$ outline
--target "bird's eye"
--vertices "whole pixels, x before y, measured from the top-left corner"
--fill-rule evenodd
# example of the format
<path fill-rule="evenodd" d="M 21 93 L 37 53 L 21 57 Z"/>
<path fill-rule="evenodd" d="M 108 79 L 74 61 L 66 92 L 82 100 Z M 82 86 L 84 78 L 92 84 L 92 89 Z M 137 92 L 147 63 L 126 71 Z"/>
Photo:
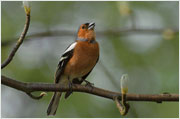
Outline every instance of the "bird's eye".
<path fill-rule="evenodd" d="M 82 26 L 82 29 L 85 29 L 85 26 Z"/>

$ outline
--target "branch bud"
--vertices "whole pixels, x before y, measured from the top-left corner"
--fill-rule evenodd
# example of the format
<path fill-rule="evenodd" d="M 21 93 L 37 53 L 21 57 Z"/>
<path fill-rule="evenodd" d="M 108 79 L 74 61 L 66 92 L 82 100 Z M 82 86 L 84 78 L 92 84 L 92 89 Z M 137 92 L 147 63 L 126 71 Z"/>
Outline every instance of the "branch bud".
<path fill-rule="evenodd" d="M 174 38 L 174 31 L 171 29 L 165 29 L 163 32 L 163 38 L 166 40 L 170 40 Z"/>
<path fill-rule="evenodd" d="M 23 4 L 25 11 L 27 15 L 30 15 L 31 8 L 30 7 L 30 2 L 28 1 L 23 1 Z"/>
<path fill-rule="evenodd" d="M 123 74 L 121 78 L 121 92 L 122 94 L 126 94 L 128 91 L 128 81 L 129 79 L 128 74 Z"/>
<path fill-rule="evenodd" d="M 119 2 L 118 1 L 118 5 L 117 3 L 119 11 L 122 16 L 129 16 L 132 12 L 132 11 L 129 5 L 129 2 L 123 1 Z"/>

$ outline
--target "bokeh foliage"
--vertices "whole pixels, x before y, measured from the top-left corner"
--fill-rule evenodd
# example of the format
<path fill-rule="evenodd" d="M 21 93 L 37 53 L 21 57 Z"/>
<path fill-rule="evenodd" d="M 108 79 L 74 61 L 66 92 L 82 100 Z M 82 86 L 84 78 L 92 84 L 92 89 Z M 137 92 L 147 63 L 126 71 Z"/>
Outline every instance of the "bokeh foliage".
<path fill-rule="evenodd" d="M 117 31 L 120 29 L 132 29 L 133 22 L 138 29 L 162 29 L 162 33 L 142 32 L 130 32 L 118 35 L 111 34 L 107 32 L 104 36 L 97 34 L 97 40 L 100 45 L 100 62 L 105 66 L 103 67 L 98 63 L 88 79 L 89 81 L 93 82 L 95 86 L 114 91 L 120 91 L 120 78 L 122 74 L 126 73 L 130 76 L 129 92 L 139 94 L 159 94 L 164 92 L 175 93 L 179 93 L 179 76 L 178 72 L 179 60 L 179 33 L 170 32 L 164 32 L 173 29 L 178 29 L 179 23 L 179 9 L 178 2 L 31 2 L 31 23 L 28 35 L 49 31 L 52 32 L 55 30 L 65 30 L 74 31 L 74 36 L 57 36 L 30 38 L 25 41 L 18 51 L 14 59 L 6 68 L 2 70 L 2 74 L 21 81 L 30 82 L 53 82 L 53 76 L 60 57 L 66 47 L 76 38 L 75 34 L 80 24 L 87 22 L 96 21 L 96 31 L 107 31 L 105 30 Z M 63 99 L 61 100 L 59 108 L 55 117 L 102 117 L 121 118 L 121 117 L 113 101 L 92 95 L 81 93 L 74 93 L 68 100 Z M 42 99 L 37 101 L 30 98 L 25 94 L 5 86 L 2 86 L 1 101 L 2 117 L 46 117 L 46 110 L 52 94 L 50 93 Z M 2 10 L 1 17 L 1 29 L 2 39 L 1 43 L 9 41 L 15 43 L 17 39 L 22 31 L 25 19 L 25 14 L 21 2 L 2 2 L 1 6 Z M 179 103 L 175 102 L 164 102 L 161 104 L 150 102 L 130 102 L 130 110 L 126 117 L 179 117 Z M 6 59 L 11 49 L 14 44 L 6 46 L 1 46 L 1 63 Z"/>

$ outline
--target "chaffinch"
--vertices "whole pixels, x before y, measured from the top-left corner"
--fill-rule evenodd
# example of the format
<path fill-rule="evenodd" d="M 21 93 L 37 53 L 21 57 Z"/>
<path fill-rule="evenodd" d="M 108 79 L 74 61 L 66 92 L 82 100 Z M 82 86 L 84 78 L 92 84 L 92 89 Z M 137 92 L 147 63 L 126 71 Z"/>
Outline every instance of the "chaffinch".
<path fill-rule="evenodd" d="M 61 57 L 55 74 L 55 83 L 72 86 L 72 84 L 80 84 L 84 81 L 86 81 L 86 83 L 90 83 L 84 79 L 86 79 L 86 78 L 90 73 L 96 64 L 99 58 L 99 46 L 96 40 L 95 39 L 95 33 L 94 31 L 95 23 L 86 23 L 81 25 L 78 31 L 76 41 L 69 46 L 65 51 Z M 59 102 L 62 92 L 55 92 L 48 107 L 47 111 L 47 115 L 55 115 L 58 107 Z M 68 91 L 67 93 L 66 91 L 65 98 L 67 98 L 70 94 L 71 96 L 72 91 Z"/>

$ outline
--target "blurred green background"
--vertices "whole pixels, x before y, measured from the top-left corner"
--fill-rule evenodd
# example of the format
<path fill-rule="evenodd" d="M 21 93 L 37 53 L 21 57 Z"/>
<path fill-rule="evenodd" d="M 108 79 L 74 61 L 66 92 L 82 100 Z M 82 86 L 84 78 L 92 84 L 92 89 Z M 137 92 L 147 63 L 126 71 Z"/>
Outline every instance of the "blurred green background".
<path fill-rule="evenodd" d="M 15 56 L 12 62 L 0 72 L 4 75 L 20 81 L 29 82 L 45 82 L 52 83 L 55 70 L 61 55 L 67 46 L 75 40 L 78 27 L 83 23 L 95 21 L 96 25 L 96 32 L 97 40 L 100 45 L 100 60 L 92 72 L 87 79 L 98 87 L 113 91 L 120 92 L 120 77 L 126 73 L 130 76 L 129 87 L 129 93 L 144 94 L 160 94 L 164 92 L 175 93 L 179 93 L 179 72 L 178 68 L 179 64 L 179 33 L 178 29 L 179 23 L 179 2 L 31 2 L 31 22 L 27 37 Z M 60 103 L 57 113 L 55 117 L 85 117 L 96 118 L 100 117 L 105 118 L 122 118 L 114 102 L 111 100 L 83 93 L 74 93 L 66 100 L 63 98 Z M 1 88 L 1 113 L 2 117 L 47 117 L 46 112 L 52 93 L 50 93 L 41 100 L 33 100 L 24 93 L 2 85 Z M 25 22 L 25 13 L 21 2 L 1 2 L 1 33 L 2 37 L 1 46 L 1 63 L 5 60 L 21 33 Z M 134 102 L 129 102 L 131 106 L 129 112 L 125 117 L 162 117 L 179 117 L 179 102 L 163 102 L 162 104 L 151 102 Z"/>

